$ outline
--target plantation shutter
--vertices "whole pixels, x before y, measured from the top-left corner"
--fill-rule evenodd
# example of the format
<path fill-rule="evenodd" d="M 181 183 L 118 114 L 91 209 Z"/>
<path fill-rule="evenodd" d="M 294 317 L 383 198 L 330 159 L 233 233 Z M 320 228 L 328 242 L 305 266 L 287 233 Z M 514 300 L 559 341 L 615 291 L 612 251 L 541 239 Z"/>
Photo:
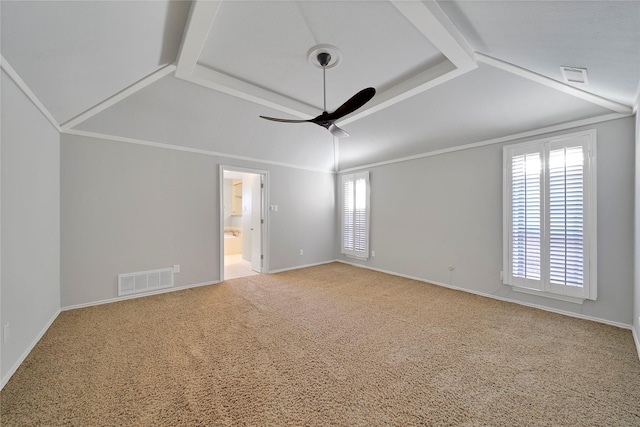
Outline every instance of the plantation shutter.
<path fill-rule="evenodd" d="M 596 298 L 596 266 L 589 261 L 596 258 L 595 157 L 595 131 L 547 140 L 504 147 L 505 179 L 504 185 L 505 251 L 504 264 L 505 282 L 518 290 L 561 296 L 570 301 Z"/>
<path fill-rule="evenodd" d="M 342 176 L 343 198 L 343 206 L 342 249 L 343 254 L 360 258 L 368 258 L 368 240 L 369 218 L 369 173 L 366 172 Z"/>
<path fill-rule="evenodd" d="M 513 276 L 517 278 L 536 280 L 540 280 L 541 276 L 541 210 L 542 206 L 541 199 L 541 161 L 539 152 L 513 156 L 512 162 L 512 221 L 513 227 L 512 236 L 512 260 Z"/>
<path fill-rule="evenodd" d="M 353 251 L 355 246 L 354 232 L 355 226 L 354 216 L 355 204 L 355 181 L 351 179 L 343 179 L 343 197 L 344 201 L 343 218 L 343 253 L 348 253 L 345 251 Z"/>
<path fill-rule="evenodd" d="M 583 286 L 584 245 L 583 240 L 583 151 L 582 146 L 557 149 L 549 152 L 549 213 L 550 265 L 550 281 L 557 284 L 573 286 Z"/>

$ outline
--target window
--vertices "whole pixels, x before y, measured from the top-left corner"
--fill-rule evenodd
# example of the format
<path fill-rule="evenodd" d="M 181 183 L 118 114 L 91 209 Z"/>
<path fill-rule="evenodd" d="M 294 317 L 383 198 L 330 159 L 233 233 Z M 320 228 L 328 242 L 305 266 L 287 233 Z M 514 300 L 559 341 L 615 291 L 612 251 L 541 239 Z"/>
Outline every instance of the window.
<path fill-rule="evenodd" d="M 586 299 L 596 300 L 596 176 L 595 159 L 596 135 L 595 130 L 556 138 L 504 147 L 504 262 L 504 281 L 516 290 L 576 302 Z"/>
<path fill-rule="evenodd" d="M 368 259 L 369 249 L 368 235 L 369 233 L 369 171 L 342 176 L 343 199 L 342 208 L 342 253 L 350 256 L 364 259 Z"/>

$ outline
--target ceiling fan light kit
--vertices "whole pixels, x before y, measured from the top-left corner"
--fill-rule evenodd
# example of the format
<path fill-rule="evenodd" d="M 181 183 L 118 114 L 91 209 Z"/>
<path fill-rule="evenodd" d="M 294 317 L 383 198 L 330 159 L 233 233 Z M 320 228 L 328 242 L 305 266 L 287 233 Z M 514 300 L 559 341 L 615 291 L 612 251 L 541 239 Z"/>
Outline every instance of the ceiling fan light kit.
<path fill-rule="evenodd" d="M 372 99 L 376 92 L 374 88 L 370 87 L 362 90 L 353 96 L 330 114 L 326 110 L 326 82 L 325 75 L 326 69 L 334 67 L 340 63 L 341 59 L 340 51 L 335 47 L 328 45 L 319 45 L 309 50 L 307 55 L 310 63 L 314 66 L 323 70 L 323 113 L 313 119 L 301 120 L 282 119 L 264 116 L 260 116 L 261 118 L 272 121 L 286 123 L 314 123 L 325 128 L 330 131 L 333 136 L 337 138 L 342 138 L 350 136 L 347 132 L 339 128 L 334 122 L 355 111 Z"/>

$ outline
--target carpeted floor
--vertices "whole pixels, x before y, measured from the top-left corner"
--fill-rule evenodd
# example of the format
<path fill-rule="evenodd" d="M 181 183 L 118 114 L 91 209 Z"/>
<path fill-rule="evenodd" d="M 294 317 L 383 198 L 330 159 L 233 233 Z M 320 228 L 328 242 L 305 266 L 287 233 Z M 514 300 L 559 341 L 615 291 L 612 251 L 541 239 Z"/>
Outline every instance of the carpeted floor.
<path fill-rule="evenodd" d="M 630 331 L 546 312 L 336 263 L 288 272 L 230 280 L 220 284 L 60 313 L 61 314 L 1 393 L 1 426 L 64 425 L 89 426 L 419 426 L 640 426 L 640 364 Z"/>

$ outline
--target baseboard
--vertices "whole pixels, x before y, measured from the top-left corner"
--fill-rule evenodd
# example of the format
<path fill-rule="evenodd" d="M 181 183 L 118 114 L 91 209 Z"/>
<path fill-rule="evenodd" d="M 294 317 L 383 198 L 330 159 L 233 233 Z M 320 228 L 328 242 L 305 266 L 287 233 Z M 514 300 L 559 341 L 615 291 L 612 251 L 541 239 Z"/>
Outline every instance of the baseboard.
<path fill-rule="evenodd" d="M 137 294 L 123 296 L 85 303 L 71 305 L 62 307 L 60 311 L 65 311 L 112 303 L 137 298 L 172 292 L 198 287 L 217 284 L 221 282 L 218 280 L 213 280 L 211 281 L 189 285 L 170 288 L 160 289 L 155 291 Z M 304 265 L 288 268 L 269 271 L 268 274 L 277 273 L 292 270 L 315 266 L 334 262 L 337 260 L 331 260 L 322 262 Z"/>
<path fill-rule="evenodd" d="M 309 264 L 302 265 L 291 267 L 280 269 L 274 270 L 270 270 L 267 274 L 272 274 L 289 271 L 305 268 L 310 267 L 328 264 L 338 261 L 339 260 L 333 260 L 325 261 Z"/>
<path fill-rule="evenodd" d="M 214 281 L 211 281 L 195 284 L 162 289 L 150 292 L 143 293 L 118 297 L 85 303 L 78 304 L 62 307 L 60 311 L 66 311 L 100 305 L 112 303 L 126 300 L 172 292 L 174 292 L 197 287 L 212 285 L 220 283 L 219 279 Z"/>
<path fill-rule="evenodd" d="M 451 289 L 465 292 L 484 297 L 538 309 L 580 319 L 592 321 L 609 325 L 625 329 L 633 330 L 632 325 L 584 315 L 582 314 L 555 309 L 537 304 L 529 303 L 495 295 L 447 284 L 418 277 L 403 274 L 356 263 L 352 263 L 348 261 L 338 259 L 336 261 L 357 267 L 363 268 L 380 272 L 427 283 Z M 636 339 L 636 344 L 638 347 L 638 342 Z"/>
<path fill-rule="evenodd" d="M 640 359 L 640 341 L 636 329 L 631 325 L 621 323 L 565 311 L 519 301 L 477 291 L 467 289 L 435 281 L 428 280 L 423 278 L 349 262 L 341 259 L 333 260 L 269 271 L 270 274 L 294 270 L 337 262 L 401 277 L 465 292 L 506 302 L 510 302 L 559 314 L 582 319 L 593 321 L 631 330 L 633 336 L 639 359 Z M 23 362 L 53 323 L 61 312 L 65 311 L 132 299 L 204 286 L 218 284 L 220 281 L 211 281 L 191 285 L 183 286 L 141 294 L 131 295 L 92 302 L 63 307 L 56 312 L 14 365 L 1 380 L 0 385 L 1 391 Z"/>
<path fill-rule="evenodd" d="M 2 390 L 7 383 L 27 357 L 36 345 L 41 339 L 61 312 L 60 308 L 55 313 L 50 320 L 49 320 L 41 331 L 21 356 L 7 373 L 1 380 L 0 385 L 0 390 Z"/>

